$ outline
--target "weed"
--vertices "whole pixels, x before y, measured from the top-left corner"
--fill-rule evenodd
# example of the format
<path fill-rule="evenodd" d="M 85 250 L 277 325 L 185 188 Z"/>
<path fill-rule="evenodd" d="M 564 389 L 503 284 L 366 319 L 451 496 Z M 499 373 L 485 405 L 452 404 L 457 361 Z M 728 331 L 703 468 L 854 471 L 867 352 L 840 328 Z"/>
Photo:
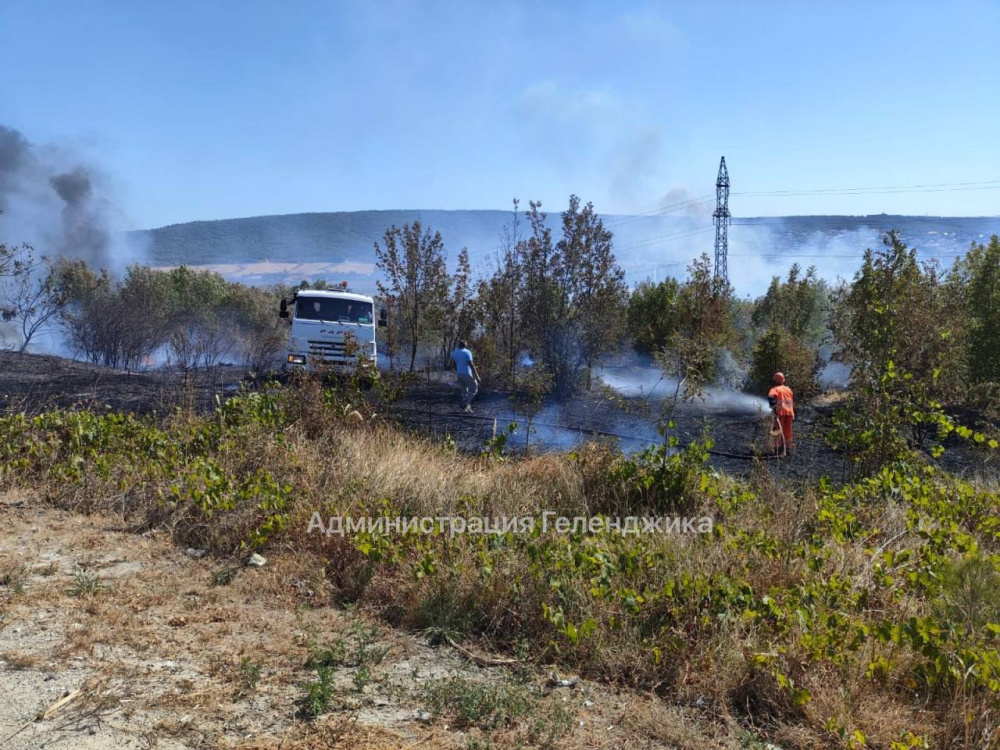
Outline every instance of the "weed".
<path fill-rule="evenodd" d="M 316 679 L 302 684 L 305 694 L 299 702 L 300 713 L 304 718 L 314 719 L 326 712 L 334 691 L 333 682 L 333 673 L 331 667 L 321 666 L 316 669 Z"/>
<path fill-rule="evenodd" d="M 309 381 L 260 393 L 242 393 L 208 416 L 182 414 L 159 422 L 123 414 L 55 411 L 0 416 L 0 483 L 39 489 L 58 505 L 86 510 L 111 510 L 108 498 L 128 498 L 120 508 L 136 526 L 167 525 L 179 543 L 227 555 L 266 544 L 316 557 L 335 596 L 402 627 L 424 630 L 436 642 L 474 637 L 521 661 L 513 685 L 448 682 L 434 690 L 437 708 L 463 725 L 517 731 L 524 743 L 541 744 L 543 728 L 563 725 L 531 691 L 532 665 L 543 662 L 590 677 L 689 698 L 701 697 L 722 711 L 748 711 L 777 731 L 790 722 L 820 745 L 830 736 L 825 719 L 837 715 L 846 733 L 861 732 L 870 746 L 889 747 L 909 730 L 943 746 L 975 716 L 977 737 L 998 731 L 993 707 L 1000 692 L 1000 536 L 996 483 L 968 482 L 914 456 L 837 487 L 825 481 L 810 487 L 770 482 L 763 463 L 748 480 L 721 475 L 705 464 L 706 442 L 681 449 L 670 436 L 663 446 L 627 456 L 612 446 L 583 445 L 571 453 L 508 458 L 500 439 L 490 446 L 490 460 L 453 452 L 375 420 L 351 425 L 344 408 L 366 410 L 357 392 Z M 543 533 L 539 528 L 478 534 L 305 534 L 314 508 L 332 516 L 432 517 L 460 512 L 494 518 L 537 517 L 545 511 L 622 520 L 618 532 Z M 359 690 L 375 679 L 386 650 L 372 626 L 357 622 L 330 643 L 310 643 L 303 715 L 316 715 L 330 699 L 334 670 L 349 669 Z M 643 532 L 637 521 L 647 516 L 713 518 L 711 533 Z M 70 592 L 90 596 L 102 588 L 95 574 L 79 570 Z M 213 573 L 212 584 L 223 586 L 239 573 L 229 568 Z M 23 573 L 11 569 L 4 584 L 13 591 Z"/>
<path fill-rule="evenodd" d="M 11 594 L 15 596 L 23 594 L 28 580 L 29 574 L 28 566 L 23 564 L 12 564 L 0 570 L 0 587 L 4 587 L 8 588 Z"/>
<path fill-rule="evenodd" d="M 775 746 L 765 741 L 760 739 L 752 732 L 748 730 L 742 729 L 739 732 L 740 747 L 744 750 L 769 750 Z"/>
<path fill-rule="evenodd" d="M 234 567 L 227 567 L 213 572 L 211 576 L 211 584 L 214 586 L 225 586 L 230 584 L 237 576 L 241 569 Z"/>
<path fill-rule="evenodd" d="M 7 652 L 0 655 L 0 660 L 4 661 L 10 670 L 26 670 L 35 668 L 38 664 L 38 660 L 34 655 L 12 652 Z"/>
<path fill-rule="evenodd" d="M 363 668 L 380 665 L 388 651 L 388 647 L 376 644 L 377 631 L 358 621 L 351 625 L 346 634 L 342 634 L 330 645 L 320 646 L 314 642 L 310 644 L 310 653 L 306 663 L 307 668 L 327 667 L 332 668 L 348 667 Z"/>
<path fill-rule="evenodd" d="M 572 711 L 567 705 L 557 702 L 546 707 L 544 711 L 540 710 L 530 721 L 527 732 L 527 739 L 534 745 L 544 750 L 553 747 L 558 739 L 569 733 L 576 723 L 576 719 Z"/>
<path fill-rule="evenodd" d="M 935 608 L 941 620 L 954 621 L 961 625 L 960 632 L 962 636 L 974 641 L 980 639 L 987 624 L 1000 622 L 1000 575 L 992 562 L 980 556 L 970 556 L 957 563 L 951 562 L 944 564 L 940 579 L 940 596 L 935 603 Z"/>
<path fill-rule="evenodd" d="M 242 657 L 240 663 L 238 685 L 235 698 L 238 699 L 244 698 L 256 692 L 257 685 L 261 676 L 261 666 L 248 657 Z"/>
<path fill-rule="evenodd" d="M 347 660 L 347 640 L 341 636 L 332 645 L 320 646 L 311 641 L 309 648 L 309 655 L 306 662 L 306 667 L 314 669 L 323 667 L 336 669 L 344 665 Z"/>
<path fill-rule="evenodd" d="M 575 719 L 570 709 L 559 702 L 547 703 L 527 686 L 509 684 L 502 682 L 482 682 L 460 677 L 455 677 L 430 686 L 427 696 L 428 704 L 435 716 L 448 715 L 456 727 L 463 729 L 477 729 L 485 733 L 483 738 L 470 740 L 468 747 L 493 748 L 491 734 L 498 731 L 506 733 L 509 738 L 516 738 L 517 746 L 549 748 L 572 729 Z"/>
<path fill-rule="evenodd" d="M 95 595 L 102 591 L 105 587 L 100 581 L 97 574 L 90 573 L 81 568 L 76 573 L 69 592 L 73 597 L 86 597 Z"/>
<path fill-rule="evenodd" d="M 365 687 L 373 680 L 373 674 L 368 666 L 360 666 L 354 673 L 352 677 L 352 681 L 357 692 L 363 692 Z"/>
<path fill-rule="evenodd" d="M 476 682 L 465 678 L 452 678 L 433 685 L 428 694 L 428 703 L 435 715 L 449 714 L 454 717 L 455 726 L 459 728 L 475 727 L 487 731 L 511 726 L 532 711 L 534 704 L 526 689 L 499 683 Z"/>
<path fill-rule="evenodd" d="M 355 644 L 355 663 L 359 666 L 380 665 L 389 650 L 388 646 L 377 644 L 376 639 L 378 632 L 373 628 L 369 628 L 362 622 L 357 622 L 352 627 L 351 631 Z"/>

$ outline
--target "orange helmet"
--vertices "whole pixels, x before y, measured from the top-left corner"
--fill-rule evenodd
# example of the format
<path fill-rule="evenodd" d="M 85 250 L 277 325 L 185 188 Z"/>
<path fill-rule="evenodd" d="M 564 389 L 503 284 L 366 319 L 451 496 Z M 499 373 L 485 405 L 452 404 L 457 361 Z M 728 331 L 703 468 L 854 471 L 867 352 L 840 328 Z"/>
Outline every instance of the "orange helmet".
<path fill-rule="evenodd" d="M 776 372 L 773 377 L 773 382 L 777 385 L 781 385 L 785 383 L 785 375 L 781 372 Z"/>

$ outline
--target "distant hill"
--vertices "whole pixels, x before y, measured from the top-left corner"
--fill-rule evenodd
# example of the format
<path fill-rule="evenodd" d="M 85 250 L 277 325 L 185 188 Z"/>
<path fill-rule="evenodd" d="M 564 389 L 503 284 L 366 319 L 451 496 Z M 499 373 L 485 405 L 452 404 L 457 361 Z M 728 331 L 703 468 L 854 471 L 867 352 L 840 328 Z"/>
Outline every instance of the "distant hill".
<path fill-rule="evenodd" d="M 372 258 L 374 245 L 391 225 L 402 226 L 419 219 L 427 226 L 441 232 L 448 246 L 456 252 L 463 246 L 495 245 L 502 225 L 512 217 L 509 211 L 386 210 L 370 211 L 292 214 L 184 223 L 132 233 L 149 241 L 150 263 L 171 265 L 192 262 L 216 264 L 258 261 L 337 262 Z"/>
<path fill-rule="evenodd" d="M 316 278 L 349 278 L 359 288 L 374 287 L 374 245 L 391 225 L 401 226 L 418 219 L 441 234 L 452 260 L 462 247 L 468 247 L 475 271 L 485 272 L 498 245 L 501 229 L 512 217 L 508 210 L 387 210 L 279 215 L 185 223 L 129 233 L 147 248 L 147 261 L 156 266 L 193 265 L 214 267 L 225 275 L 257 284 Z M 971 244 L 988 240 L 991 234 L 1000 233 L 1000 217 L 951 217 L 878 215 L 868 216 L 807 216 L 734 218 L 730 232 L 730 274 L 739 291 L 755 292 L 774 274 L 782 274 L 789 264 L 814 265 L 827 277 L 852 274 L 865 248 L 875 246 L 883 232 L 895 228 L 926 257 L 938 257 L 948 264 Z M 616 252 L 631 281 L 682 274 L 687 263 L 702 252 L 713 253 L 713 230 L 709 212 L 703 215 L 603 216 L 615 235 Z M 558 240 L 559 218 L 557 211 L 548 218 Z"/>

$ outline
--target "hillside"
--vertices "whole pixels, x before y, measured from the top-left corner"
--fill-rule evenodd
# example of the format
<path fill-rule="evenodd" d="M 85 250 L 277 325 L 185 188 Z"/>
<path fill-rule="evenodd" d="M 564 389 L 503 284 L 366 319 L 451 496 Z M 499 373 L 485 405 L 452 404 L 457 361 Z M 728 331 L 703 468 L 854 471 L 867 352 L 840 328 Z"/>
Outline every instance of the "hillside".
<path fill-rule="evenodd" d="M 374 288 L 374 245 L 391 225 L 400 226 L 418 219 L 441 233 L 452 259 L 460 248 L 468 246 L 475 270 L 484 271 L 499 243 L 500 231 L 512 216 L 508 210 L 387 210 L 297 214 L 192 222 L 130 233 L 130 238 L 146 249 L 146 260 L 156 266 L 190 265 L 211 266 L 230 278 L 256 284 L 324 277 L 345 278 L 359 288 Z M 935 256 L 948 263 L 974 241 L 982 241 L 1000 230 L 1000 218 L 885 216 L 801 216 L 734 219 L 730 233 L 731 275 L 739 290 L 754 293 L 793 262 L 818 266 L 821 274 L 831 278 L 852 273 L 863 250 L 878 243 L 880 234 L 895 227 L 927 257 Z M 691 258 L 713 249 L 713 229 L 709 212 L 697 215 L 635 216 L 604 216 L 606 223 L 615 233 L 616 253 L 631 281 L 681 274 Z M 558 214 L 553 214 L 548 221 L 558 237 Z"/>
<path fill-rule="evenodd" d="M 391 210 L 294 214 L 192 222 L 132 233 L 138 238 L 148 240 L 150 262 L 159 265 L 199 262 L 216 264 L 268 260 L 273 261 L 332 262 L 371 257 L 373 245 L 391 225 L 401 226 L 418 219 L 442 232 L 452 247 L 480 245 L 487 236 L 495 238 L 498 230 L 511 215 L 507 211 Z"/>

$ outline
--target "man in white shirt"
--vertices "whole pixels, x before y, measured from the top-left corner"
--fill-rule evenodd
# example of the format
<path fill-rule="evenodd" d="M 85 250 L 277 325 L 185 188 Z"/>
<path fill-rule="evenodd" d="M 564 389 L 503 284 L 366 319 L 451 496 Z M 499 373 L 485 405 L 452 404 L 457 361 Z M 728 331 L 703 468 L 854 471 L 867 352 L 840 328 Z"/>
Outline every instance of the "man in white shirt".
<path fill-rule="evenodd" d="M 451 356 L 456 371 L 458 383 L 461 393 L 461 402 L 463 410 L 472 413 L 471 401 L 477 395 L 480 379 L 473 360 L 473 356 L 465 340 L 458 342 L 458 347 Z"/>

